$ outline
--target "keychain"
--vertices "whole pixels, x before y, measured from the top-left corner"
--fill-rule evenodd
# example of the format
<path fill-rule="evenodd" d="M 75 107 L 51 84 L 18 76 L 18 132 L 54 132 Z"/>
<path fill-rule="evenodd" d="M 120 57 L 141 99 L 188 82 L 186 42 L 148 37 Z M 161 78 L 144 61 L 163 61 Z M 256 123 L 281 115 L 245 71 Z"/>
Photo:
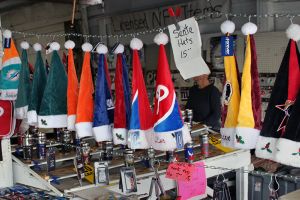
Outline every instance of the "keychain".
<path fill-rule="evenodd" d="M 95 180 L 95 184 L 98 185 L 109 185 L 109 177 L 108 162 L 98 161 L 100 162 L 95 162 L 94 165 Z"/>
<path fill-rule="evenodd" d="M 159 175 L 158 170 L 160 166 L 160 163 L 158 162 L 154 163 L 158 165 L 156 166 L 158 167 L 152 166 L 152 168 L 154 172 L 154 177 L 152 177 L 149 193 L 149 197 L 146 199 L 150 200 L 153 192 L 153 187 L 155 190 L 155 194 L 157 199 L 170 199 L 170 198 L 166 193 L 164 189 Z"/>
<path fill-rule="evenodd" d="M 82 155 L 80 147 L 77 147 L 76 150 L 76 157 L 74 159 L 74 165 L 76 169 L 77 175 L 78 180 L 80 184 L 81 187 L 82 185 L 82 179 L 85 177 L 84 172 L 84 167 L 82 157 Z"/>
<path fill-rule="evenodd" d="M 279 188 L 280 187 L 278 182 L 277 179 L 276 175 L 274 175 L 274 181 L 275 179 L 274 183 L 278 184 L 277 185 L 277 189 L 275 191 L 274 184 L 271 183 L 273 183 L 273 176 L 271 176 L 271 178 L 270 182 L 268 186 L 270 192 L 269 195 L 269 200 L 278 200 L 279 197 L 278 196 L 277 190 L 278 192 Z"/>

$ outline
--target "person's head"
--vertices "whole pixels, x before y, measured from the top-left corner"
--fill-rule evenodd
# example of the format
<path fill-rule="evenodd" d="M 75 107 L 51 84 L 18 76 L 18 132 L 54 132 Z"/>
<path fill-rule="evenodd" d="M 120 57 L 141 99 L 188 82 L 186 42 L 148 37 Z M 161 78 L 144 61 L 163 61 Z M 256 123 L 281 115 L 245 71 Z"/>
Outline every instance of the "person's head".
<path fill-rule="evenodd" d="M 197 84 L 199 88 L 203 88 L 209 85 L 210 81 L 209 83 L 209 75 L 207 74 L 202 74 L 204 75 L 200 75 L 193 78 L 193 79 Z"/>

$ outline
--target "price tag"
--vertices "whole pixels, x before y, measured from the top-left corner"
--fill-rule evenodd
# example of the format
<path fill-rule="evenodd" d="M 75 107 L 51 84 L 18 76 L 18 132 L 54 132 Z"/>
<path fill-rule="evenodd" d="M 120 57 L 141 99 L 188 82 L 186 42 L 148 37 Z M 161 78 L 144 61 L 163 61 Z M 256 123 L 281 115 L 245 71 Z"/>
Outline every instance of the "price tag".
<path fill-rule="evenodd" d="M 180 162 L 172 162 L 174 163 L 170 163 L 166 172 L 166 178 L 173 179 L 179 181 L 186 181 L 184 182 L 190 181 L 195 168 L 195 167 L 193 164 Z"/>

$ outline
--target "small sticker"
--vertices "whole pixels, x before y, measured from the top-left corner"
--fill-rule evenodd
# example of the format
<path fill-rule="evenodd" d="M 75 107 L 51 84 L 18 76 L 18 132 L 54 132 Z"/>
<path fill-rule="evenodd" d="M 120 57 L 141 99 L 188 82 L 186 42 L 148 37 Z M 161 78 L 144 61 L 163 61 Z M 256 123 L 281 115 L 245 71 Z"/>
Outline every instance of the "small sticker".
<path fill-rule="evenodd" d="M 256 182 L 255 185 L 255 191 L 260 192 L 261 190 L 261 182 Z"/>
<path fill-rule="evenodd" d="M 139 142 L 140 138 L 140 132 L 138 131 L 134 131 L 136 132 L 133 132 L 130 134 L 131 148 L 133 148 L 133 149 L 138 146 L 140 145 L 140 140 Z"/>
<path fill-rule="evenodd" d="M 223 36 L 221 39 L 221 55 L 224 56 L 233 56 L 233 37 L 231 36 Z"/>
<path fill-rule="evenodd" d="M 176 141 L 177 149 L 182 149 L 184 146 L 183 138 L 182 133 L 182 131 L 178 131 L 174 133 L 176 134 L 175 135 Z"/>

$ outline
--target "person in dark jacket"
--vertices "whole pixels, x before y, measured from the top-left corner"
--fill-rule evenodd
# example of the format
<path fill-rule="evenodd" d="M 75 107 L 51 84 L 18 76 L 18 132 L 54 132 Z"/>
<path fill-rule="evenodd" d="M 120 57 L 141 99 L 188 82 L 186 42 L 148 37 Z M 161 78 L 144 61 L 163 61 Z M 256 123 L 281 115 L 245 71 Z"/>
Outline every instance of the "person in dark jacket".
<path fill-rule="evenodd" d="M 190 88 L 188 100 L 186 104 L 186 109 L 190 109 L 193 110 L 193 121 L 198 122 L 205 124 L 215 130 L 220 130 L 221 122 L 220 117 L 221 119 L 221 94 L 217 88 L 209 81 L 209 74 L 205 74 L 193 78 L 197 84 Z"/>

